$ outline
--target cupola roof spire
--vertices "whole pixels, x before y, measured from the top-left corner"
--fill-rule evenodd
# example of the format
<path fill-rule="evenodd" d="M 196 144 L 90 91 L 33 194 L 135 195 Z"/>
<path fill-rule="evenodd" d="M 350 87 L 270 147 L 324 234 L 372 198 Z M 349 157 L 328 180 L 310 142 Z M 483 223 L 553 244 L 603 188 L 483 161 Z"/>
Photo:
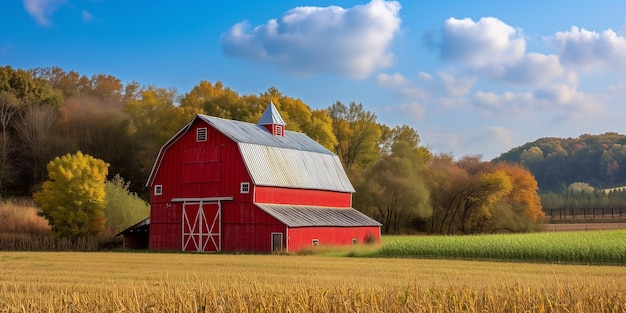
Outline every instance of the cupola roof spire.
<path fill-rule="evenodd" d="M 258 123 L 260 125 L 278 125 L 285 126 L 286 124 L 279 113 L 277 109 L 271 100 L 265 111 L 261 117 Z"/>

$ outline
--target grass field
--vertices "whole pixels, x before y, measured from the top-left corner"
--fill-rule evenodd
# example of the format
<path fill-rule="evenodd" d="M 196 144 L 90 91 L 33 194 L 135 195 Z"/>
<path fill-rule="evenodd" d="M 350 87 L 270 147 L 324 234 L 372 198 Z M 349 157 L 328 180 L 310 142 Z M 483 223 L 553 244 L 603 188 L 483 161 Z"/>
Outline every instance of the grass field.
<path fill-rule="evenodd" d="M 0 252 L 0 312 L 526 312 L 626 312 L 626 266 L 590 266 L 420 259 L 347 258 L 287 255 L 160 254 L 144 253 Z"/>

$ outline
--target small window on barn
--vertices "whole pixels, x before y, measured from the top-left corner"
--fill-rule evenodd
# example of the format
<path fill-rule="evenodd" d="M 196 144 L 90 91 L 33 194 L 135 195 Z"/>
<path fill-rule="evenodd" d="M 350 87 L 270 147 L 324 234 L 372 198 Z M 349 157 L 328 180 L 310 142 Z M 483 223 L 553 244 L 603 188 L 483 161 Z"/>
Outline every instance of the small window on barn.
<path fill-rule="evenodd" d="M 207 141 L 207 128 L 197 128 L 196 131 L 196 137 L 197 142 L 202 142 Z"/>
<path fill-rule="evenodd" d="M 162 185 L 155 185 L 154 190 L 154 195 L 162 195 L 162 191 L 163 191 Z"/>
<path fill-rule="evenodd" d="M 242 182 L 240 186 L 240 193 L 245 194 L 249 193 L 250 189 L 250 184 L 247 182 Z"/>
<path fill-rule="evenodd" d="M 314 246 L 318 246 L 319 244 L 319 240 L 317 239 L 313 239 L 312 241 L 312 245 Z"/>
<path fill-rule="evenodd" d="M 283 134 L 283 126 L 279 125 L 276 125 L 276 135 L 278 136 L 282 136 Z"/>
<path fill-rule="evenodd" d="M 353 245 L 357 245 L 358 243 L 358 239 L 356 238 L 352 238 L 352 243 Z"/>

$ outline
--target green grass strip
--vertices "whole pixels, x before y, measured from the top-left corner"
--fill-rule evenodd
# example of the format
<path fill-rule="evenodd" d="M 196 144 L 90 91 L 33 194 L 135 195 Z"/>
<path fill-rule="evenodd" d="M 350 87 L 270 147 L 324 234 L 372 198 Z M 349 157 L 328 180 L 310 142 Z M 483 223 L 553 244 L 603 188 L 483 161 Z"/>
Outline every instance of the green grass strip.
<path fill-rule="evenodd" d="M 383 243 L 375 256 L 384 257 L 428 258 L 461 259 L 475 259 L 561 263 L 588 264 L 615 264 L 626 265 L 626 230 L 612 230 L 610 231 L 564 232 L 554 232 L 519 234 L 476 235 L 472 236 L 386 236 L 382 238 Z"/>

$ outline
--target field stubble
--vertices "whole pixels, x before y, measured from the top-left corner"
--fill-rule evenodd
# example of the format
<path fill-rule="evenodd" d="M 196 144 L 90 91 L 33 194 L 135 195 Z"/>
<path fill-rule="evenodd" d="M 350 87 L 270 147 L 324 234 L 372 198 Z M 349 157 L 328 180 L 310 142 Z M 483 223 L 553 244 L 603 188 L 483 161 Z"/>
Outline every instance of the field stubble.
<path fill-rule="evenodd" d="M 583 312 L 626 312 L 626 267 L 612 266 L 588 266 L 466 261 L 364 258 L 344 258 L 313 256 L 160 254 L 144 253 L 74 253 L 0 252 L 0 312 L 378 312 Z"/>

